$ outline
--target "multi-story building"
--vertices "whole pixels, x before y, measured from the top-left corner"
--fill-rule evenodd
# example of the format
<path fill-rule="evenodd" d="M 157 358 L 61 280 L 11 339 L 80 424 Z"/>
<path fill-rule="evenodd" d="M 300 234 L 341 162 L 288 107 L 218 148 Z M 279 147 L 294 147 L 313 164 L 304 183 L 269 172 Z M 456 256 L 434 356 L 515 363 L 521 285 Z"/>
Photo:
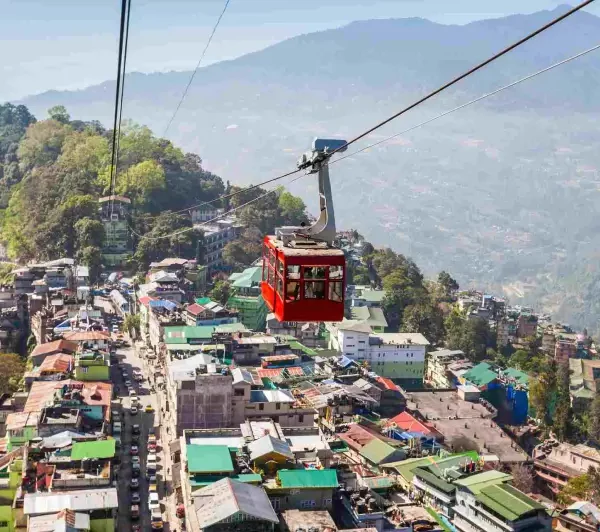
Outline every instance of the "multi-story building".
<path fill-rule="evenodd" d="M 518 318 L 517 325 L 517 333 L 518 337 L 523 339 L 536 336 L 537 331 L 538 319 L 537 315 L 524 313 L 521 313 Z"/>
<path fill-rule="evenodd" d="M 591 405 L 592 400 L 600 390 L 600 360 L 589 360 L 576 358 L 574 359 L 569 359 L 570 377 L 570 390 L 571 402 L 573 410 L 580 413 L 586 411 Z"/>
<path fill-rule="evenodd" d="M 75 379 L 83 381 L 110 381 L 110 359 L 108 351 L 85 351 L 75 356 L 75 360 L 74 375 Z"/>
<path fill-rule="evenodd" d="M 201 298 L 185 308 L 185 319 L 188 326 L 197 326 L 221 325 L 235 323 L 238 321 L 238 314 L 227 309 L 218 303 L 213 301 L 208 298 Z"/>
<path fill-rule="evenodd" d="M 543 506 L 509 484 L 511 477 L 503 473 L 491 470 L 462 479 L 455 480 L 456 492 L 456 503 L 453 508 L 454 517 L 453 522 L 458 532 L 516 532 L 528 530 L 536 530 L 550 532 L 552 520 Z"/>
<path fill-rule="evenodd" d="M 210 221 L 224 213 L 224 208 L 217 208 L 211 205 L 204 205 L 191 210 L 191 218 L 193 223 L 200 223 Z"/>
<path fill-rule="evenodd" d="M 554 494 L 558 493 L 568 482 L 572 478 L 585 474 L 590 467 L 600 468 L 600 452 L 593 448 L 582 444 L 574 445 L 566 443 L 561 443 L 551 440 L 542 443 L 534 449 L 533 453 L 535 474 L 539 479 L 542 486 Z"/>
<path fill-rule="evenodd" d="M 353 320 L 345 320 L 341 323 L 327 324 L 330 333 L 329 348 L 337 350 L 351 360 L 366 361 L 378 375 L 399 380 L 401 385 L 406 388 L 417 388 L 422 386 L 425 372 L 425 357 L 427 348 L 430 344 L 421 333 L 383 333 L 373 334 L 370 326 L 365 322 Z"/>
<path fill-rule="evenodd" d="M 246 269 L 242 272 L 232 274 L 229 278 L 231 285 L 232 294 L 227 303 L 227 307 L 238 312 L 240 321 L 248 328 L 254 331 L 264 331 L 268 309 L 262 297 L 261 293 L 260 284 L 262 280 L 262 266 L 258 265 Z"/>
<path fill-rule="evenodd" d="M 452 364 L 462 361 L 466 361 L 464 352 L 460 350 L 439 349 L 428 353 L 425 379 L 428 384 L 435 388 L 451 388 L 458 384 L 455 380 L 449 369 Z"/>
<path fill-rule="evenodd" d="M 238 238 L 241 233 L 243 227 L 233 216 L 220 219 L 209 225 L 202 225 L 202 229 L 204 233 L 205 259 L 205 264 L 210 272 L 223 267 L 223 250 L 226 245 Z"/>
<path fill-rule="evenodd" d="M 107 266 L 119 266 L 124 264 L 132 251 L 131 241 L 128 223 L 130 212 L 131 200 L 123 196 L 114 195 L 99 198 L 99 209 L 100 217 L 105 229 L 105 238 L 103 250 L 103 260 Z"/>
<path fill-rule="evenodd" d="M 597 532 L 600 527 L 600 508 L 589 502 L 577 501 L 560 512 L 557 516 L 557 522 L 554 529 L 559 532 Z"/>
<path fill-rule="evenodd" d="M 573 339 L 569 338 L 564 338 L 559 336 L 556 340 L 554 354 L 554 358 L 560 363 L 568 364 L 570 359 L 576 357 L 577 351 L 577 343 Z"/>
<path fill-rule="evenodd" d="M 382 309 L 374 306 L 360 306 L 350 308 L 352 320 L 362 321 L 368 324 L 374 333 L 384 333 L 388 324 Z"/>

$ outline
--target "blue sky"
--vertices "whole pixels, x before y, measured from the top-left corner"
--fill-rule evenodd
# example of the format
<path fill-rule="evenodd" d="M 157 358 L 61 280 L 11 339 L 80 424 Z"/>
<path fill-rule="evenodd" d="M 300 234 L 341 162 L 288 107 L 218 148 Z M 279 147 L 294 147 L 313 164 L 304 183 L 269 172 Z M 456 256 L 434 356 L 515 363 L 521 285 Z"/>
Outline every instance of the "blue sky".
<path fill-rule="evenodd" d="M 14 99 L 51 89 L 73 89 L 85 87 L 115 77 L 115 70 L 120 0 L 0 0 L 0 100 Z M 562 2 L 551 0 L 243 0 L 231 0 L 230 5 L 206 58 L 206 64 L 243 55 L 295 35 L 340 26 L 354 20 L 373 18 L 396 18 L 418 16 L 446 24 L 463 24 L 480 19 L 554 8 Z M 128 71 L 148 72 L 190 69 L 194 67 L 214 22 L 222 8 L 224 0 L 133 0 Z M 600 16 L 600 4 L 589 10 Z"/>

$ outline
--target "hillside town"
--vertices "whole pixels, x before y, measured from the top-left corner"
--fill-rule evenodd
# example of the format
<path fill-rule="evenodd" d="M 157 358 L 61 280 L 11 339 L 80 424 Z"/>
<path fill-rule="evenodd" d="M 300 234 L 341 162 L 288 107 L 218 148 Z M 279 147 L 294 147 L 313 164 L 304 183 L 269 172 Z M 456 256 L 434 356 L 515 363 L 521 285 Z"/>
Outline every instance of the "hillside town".
<path fill-rule="evenodd" d="M 89 270 L 70 257 L 14 268 L 12 284 L 1 287 L 1 352 L 26 354 L 25 374 L 0 399 L 0 481 L 2 485 L 0 532 L 71 530 L 106 532 L 114 530 L 259 531 L 453 531 L 467 532 L 551 530 L 591 532 L 600 526 L 597 400 L 600 358 L 589 335 L 498 297 L 474 290 L 460 291 L 456 282 L 441 276 L 437 284 L 449 286 L 442 306 L 448 329 L 444 340 L 390 326 L 389 286 L 371 282 L 346 285 L 346 319 L 335 323 L 279 322 L 260 296 L 263 267 L 260 259 L 235 272 L 223 268 L 223 249 L 240 235 L 240 221 L 228 218 L 205 232 L 205 263 L 174 256 L 152 263 L 142 279 L 120 269 L 129 248 L 126 226 L 127 198 L 117 197 L 118 209 L 109 216 L 105 197 L 99 201 L 107 233 L 101 280 L 93 283 Z M 368 243 L 350 231 L 337 235 L 350 269 L 373 268 Z M 465 331 L 483 327 L 489 337 L 480 357 L 478 346 L 461 349 L 451 335 L 453 315 L 460 316 Z M 211 220 L 215 212 L 194 212 L 195 221 Z M 588 420 L 586 432 L 575 427 L 575 420 Z M 559 426 L 565 403 L 568 420 Z M 569 382 L 561 389 L 563 372 Z"/>

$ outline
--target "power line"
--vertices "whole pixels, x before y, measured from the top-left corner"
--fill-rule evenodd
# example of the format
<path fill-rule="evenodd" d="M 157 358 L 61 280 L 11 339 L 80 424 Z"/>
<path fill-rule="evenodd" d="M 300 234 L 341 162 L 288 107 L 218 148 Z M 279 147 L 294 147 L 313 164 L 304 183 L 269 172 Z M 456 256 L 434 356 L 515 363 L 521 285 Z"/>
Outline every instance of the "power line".
<path fill-rule="evenodd" d="M 402 115 L 418 106 L 476 72 L 530 40 L 595 1 L 596 0 L 584 0 L 583 2 L 553 20 L 497 53 L 491 57 L 433 91 L 417 101 L 372 127 L 349 141 L 344 145 L 340 147 L 328 154 L 329 157 L 353 144 Z"/>
<path fill-rule="evenodd" d="M 197 72 L 205 56 L 220 23 L 228 7 L 230 0 L 226 0 L 223 9 L 214 26 L 207 42 L 194 70 L 191 75 L 189 80 L 173 114 L 170 119 L 161 137 L 164 137 L 168 131 L 183 102 L 186 97 Z"/>
<path fill-rule="evenodd" d="M 328 164 L 334 164 L 358 154 L 414 130 L 471 105 L 517 85 L 581 57 L 596 50 L 600 49 L 600 43 L 588 49 L 545 68 L 534 73 L 519 79 L 509 84 L 499 88 L 489 93 L 487 93 L 472 100 L 424 121 L 405 130 L 368 145 L 360 149 L 332 161 Z"/>
<path fill-rule="evenodd" d="M 114 195 L 115 174 L 115 170 L 117 150 L 117 132 L 119 116 L 119 104 L 121 100 L 120 96 L 123 56 L 124 49 L 125 29 L 128 7 L 128 0 L 122 0 L 121 7 L 121 13 L 119 39 L 118 56 L 118 67 L 115 96 L 114 121 L 113 128 L 112 149 L 110 179 L 110 196 Z M 113 210 L 113 203 L 111 200 L 111 215 Z"/>
<path fill-rule="evenodd" d="M 152 241 L 156 241 L 174 237 L 187 232 L 195 230 L 199 227 L 209 225 L 216 221 L 225 217 L 273 193 L 277 192 L 277 189 L 272 189 L 245 203 L 216 216 L 205 222 L 186 228 L 174 232 L 167 235 L 163 235 L 156 237 L 150 237 L 146 235 L 139 234 L 129 226 L 129 230 L 135 235 L 143 239 L 147 239 Z M 290 184 L 305 176 L 301 175 L 290 181 Z"/>

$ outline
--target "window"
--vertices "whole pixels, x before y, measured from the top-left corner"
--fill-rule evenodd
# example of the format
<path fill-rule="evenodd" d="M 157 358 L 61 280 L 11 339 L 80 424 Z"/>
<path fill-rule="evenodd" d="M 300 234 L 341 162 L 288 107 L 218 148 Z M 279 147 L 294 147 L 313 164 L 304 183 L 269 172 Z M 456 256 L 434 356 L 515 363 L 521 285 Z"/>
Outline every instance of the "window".
<path fill-rule="evenodd" d="M 275 408 L 276 410 L 280 410 L 281 408 L 281 403 L 275 403 Z"/>
<path fill-rule="evenodd" d="M 296 265 L 292 265 L 287 267 L 287 278 L 290 279 L 300 279 L 300 266 Z"/>
<path fill-rule="evenodd" d="M 329 300 L 339 302 L 343 300 L 343 282 L 329 282 Z"/>
<path fill-rule="evenodd" d="M 7 528 L 8 526 L 8 522 L 6 521 L 0 521 L 0 528 Z"/>
<path fill-rule="evenodd" d="M 300 282 L 296 281 L 290 281 L 288 280 L 286 284 L 286 301 L 295 301 L 299 299 Z"/>
<path fill-rule="evenodd" d="M 264 410 L 264 403 L 259 403 L 259 410 Z"/>
<path fill-rule="evenodd" d="M 325 299 L 325 281 L 305 281 L 304 297 L 307 299 Z"/>
<path fill-rule="evenodd" d="M 277 292 L 283 299 L 283 280 L 278 274 L 276 284 L 277 282 Z"/>
<path fill-rule="evenodd" d="M 244 395 L 244 389 L 236 388 L 234 390 L 234 396 L 241 397 L 245 396 Z"/>
<path fill-rule="evenodd" d="M 315 266 L 317 267 L 304 267 L 304 279 L 326 279 L 326 272 L 327 268 L 325 267 Z"/>
<path fill-rule="evenodd" d="M 316 507 L 316 501 L 312 500 L 302 500 L 304 501 L 300 501 L 300 507 L 303 509 L 307 509 Z"/>
<path fill-rule="evenodd" d="M 88 373 L 89 371 L 89 367 L 82 367 L 80 368 L 82 372 L 83 373 Z"/>
<path fill-rule="evenodd" d="M 341 266 L 330 266 L 329 269 L 329 278 L 332 279 L 342 279 L 343 277 L 343 267 Z"/>
<path fill-rule="evenodd" d="M 304 422 L 304 416 L 303 414 L 299 414 L 298 417 L 298 422 L 300 423 Z"/>

